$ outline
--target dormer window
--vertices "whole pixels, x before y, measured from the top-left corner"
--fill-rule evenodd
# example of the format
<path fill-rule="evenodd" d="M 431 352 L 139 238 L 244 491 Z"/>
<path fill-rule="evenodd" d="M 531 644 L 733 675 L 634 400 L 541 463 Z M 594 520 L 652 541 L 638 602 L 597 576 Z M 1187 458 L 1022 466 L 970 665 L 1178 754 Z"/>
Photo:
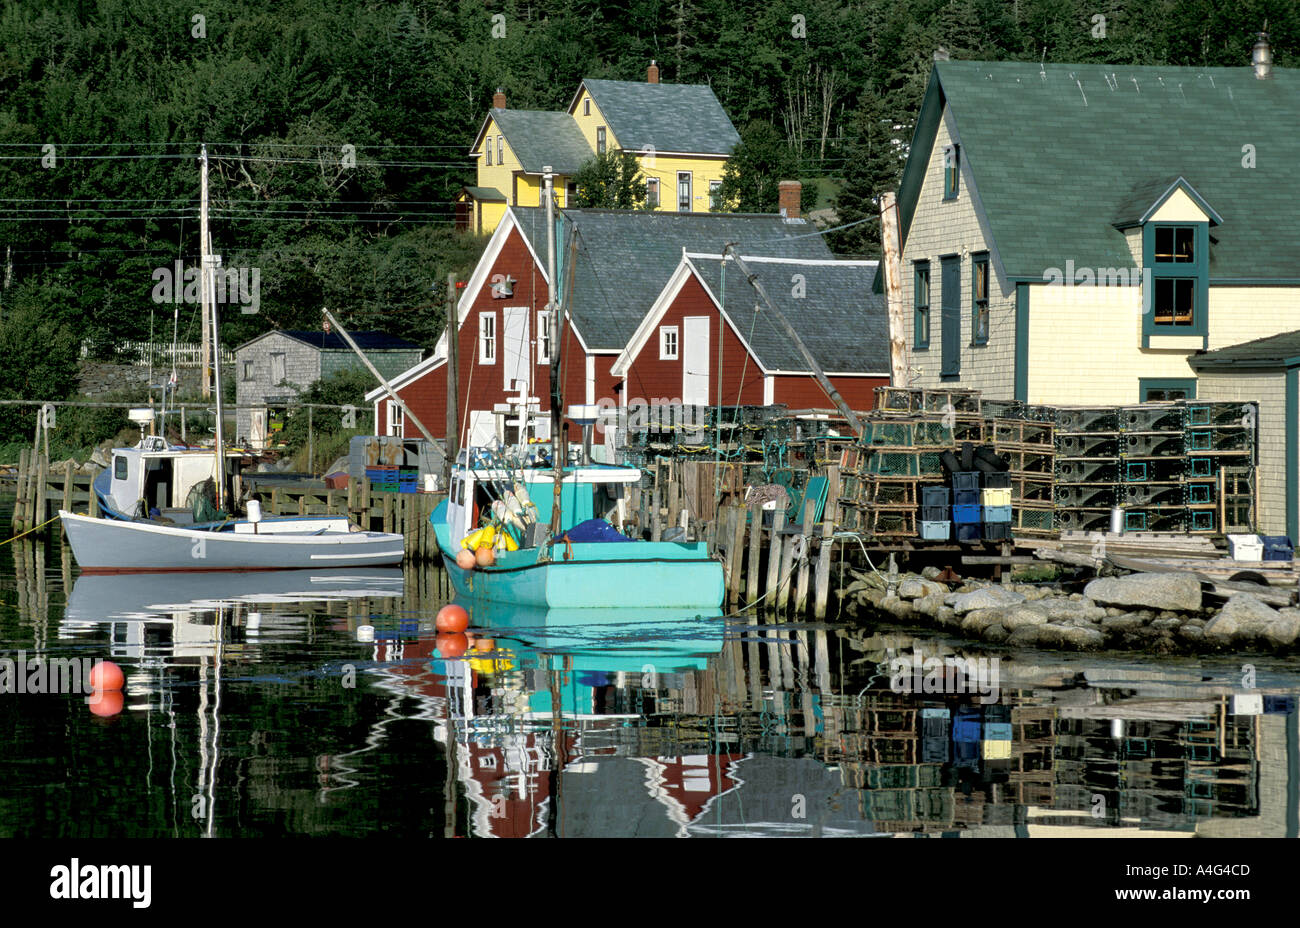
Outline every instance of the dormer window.
<path fill-rule="evenodd" d="M 1205 335 L 1208 331 L 1206 312 L 1208 301 L 1208 223 L 1164 223 L 1148 222 L 1143 228 L 1144 261 L 1143 326 L 1144 335 Z"/>

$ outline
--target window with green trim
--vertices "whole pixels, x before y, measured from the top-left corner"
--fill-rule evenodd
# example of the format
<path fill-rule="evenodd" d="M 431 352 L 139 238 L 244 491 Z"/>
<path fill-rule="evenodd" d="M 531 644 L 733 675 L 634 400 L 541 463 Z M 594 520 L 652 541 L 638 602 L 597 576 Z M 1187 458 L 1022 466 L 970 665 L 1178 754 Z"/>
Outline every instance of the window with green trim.
<path fill-rule="evenodd" d="M 954 144 L 944 148 L 944 199 L 953 199 L 957 197 L 959 187 L 960 155 L 959 146 Z"/>
<path fill-rule="evenodd" d="M 930 266 L 928 261 L 919 261 L 915 263 L 914 284 L 914 348 L 919 349 L 928 348 L 930 339 Z"/>
<path fill-rule="evenodd" d="M 1196 378 L 1139 378 L 1139 402 L 1166 401 L 1196 398 Z"/>
<path fill-rule="evenodd" d="M 1182 224 L 1149 223 L 1143 230 L 1144 265 L 1151 291 L 1144 295 L 1144 334 L 1203 335 L 1207 333 L 1208 277 L 1208 223 Z"/>
<path fill-rule="evenodd" d="M 972 345 L 987 345 L 989 334 L 989 258 L 987 252 L 972 256 Z"/>

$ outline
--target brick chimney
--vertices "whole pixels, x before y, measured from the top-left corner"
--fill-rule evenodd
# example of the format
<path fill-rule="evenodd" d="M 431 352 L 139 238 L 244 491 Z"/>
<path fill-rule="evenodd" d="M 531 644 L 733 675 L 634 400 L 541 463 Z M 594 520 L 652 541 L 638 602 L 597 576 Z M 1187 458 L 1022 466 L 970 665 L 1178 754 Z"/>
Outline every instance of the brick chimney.
<path fill-rule="evenodd" d="M 1271 48 L 1268 41 L 1268 33 L 1261 32 L 1256 35 L 1258 40 L 1252 51 L 1252 64 L 1257 79 L 1266 80 L 1271 78 L 1272 62 Z"/>
<path fill-rule="evenodd" d="M 652 61 L 647 70 L 647 82 L 653 84 L 659 84 L 659 69 L 654 59 Z"/>
<path fill-rule="evenodd" d="M 497 87 L 493 97 L 493 109 L 506 109 L 506 97 L 502 88 Z"/>
<path fill-rule="evenodd" d="M 800 219 L 800 210 L 802 187 L 801 182 L 796 180 L 781 180 L 779 184 L 779 190 L 778 201 L 780 214 L 787 219 Z"/>

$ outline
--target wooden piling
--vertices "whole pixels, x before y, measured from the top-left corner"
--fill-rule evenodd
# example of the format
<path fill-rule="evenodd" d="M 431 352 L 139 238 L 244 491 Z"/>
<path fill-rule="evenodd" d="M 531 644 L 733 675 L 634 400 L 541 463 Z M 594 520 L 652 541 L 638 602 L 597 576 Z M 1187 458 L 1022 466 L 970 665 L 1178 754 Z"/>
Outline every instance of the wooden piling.
<path fill-rule="evenodd" d="M 100 517 L 100 502 L 94 486 L 96 480 L 99 474 L 99 469 L 94 469 L 90 474 L 89 497 L 88 513 L 91 518 L 96 518 Z"/>
<path fill-rule="evenodd" d="M 731 542 L 735 552 L 732 565 L 732 572 L 729 584 L 730 595 L 733 602 L 739 598 L 744 567 L 745 546 L 744 541 L 747 528 L 747 511 L 742 504 L 734 504 L 729 507 L 734 515 L 734 524 L 731 537 Z"/>
<path fill-rule="evenodd" d="M 840 466 L 836 464 L 826 465 L 827 489 L 827 497 L 823 512 L 823 519 L 833 525 L 839 524 L 839 503 L 841 480 Z"/>
<path fill-rule="evenodd" d="M 810 499 L 805 501 L 801 529 L 801 535 L 804 539 L 804 557 L 798 569 L 795 597 L 795 608 L 797 612 L 804 613 L 807 608 L 812 550 L 813 528 L 815 523 L 816 501 Z"/>
<path fill-rule="evenodd" d="M 768 596 L 770 604 L 775 602 L 776 589 L 781 577 L 782 547 L 782 540 L 781 536 L 786 520 L 786 511 L 778 505 L 774 513 L 774 520 L 769 539 L 768 569 L 764 594 Z"/>
<path fill-rule="evenodd" d="M 814 616 L 816 620 L 826 619 L 829 596 L 830 570 L 834 546 L 834 529 L 831 519 L 825 519 L 821 524 L 821 534 L 815 579 Z"/>
<path fill-rule="evenodd" d="M 661 491 L 657 484 L 653 494 L 652 504 L 651 521 L 651 540 L 655 542 L 661 541 L 663 528 L 662 524 L 661 501 Z"/>
<path fill-rule="evenodd" d="M 34 528 L 43 524 L 46 519 L 46 504 L 45 495 L 48 478 L 48 459 L 43 455 L 37 455 L 36 480 L 32 488 L 31 497 L 31 527 Z"/>
<path fill-rule="evenodd" d="M 20 451 L 18 476 L 16 492 L 17 492 L 11 523 L 15 532 L 26 531 L 26 518 L 27 488 L 29 479 L 30 457 L 27 449 L 23 447 Z"/>
<path fill-rule="evenodd" d="M 761 549 L 763 518 L 763 511 L 759 502 L 749 504 L 749 525 L 748 556 L 746 566 L 746 603 L 751 604 L 759 597 L 759 568 L 761 556 Z"/>

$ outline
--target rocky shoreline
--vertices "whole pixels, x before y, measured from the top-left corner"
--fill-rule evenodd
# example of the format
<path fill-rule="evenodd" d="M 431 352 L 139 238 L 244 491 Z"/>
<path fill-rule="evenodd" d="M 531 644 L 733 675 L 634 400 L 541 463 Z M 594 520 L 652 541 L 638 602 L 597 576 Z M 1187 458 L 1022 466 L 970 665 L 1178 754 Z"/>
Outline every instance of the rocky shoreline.
<path fill-rule="evenodd" d="M 1274 608 L 1250 593 L 1237 593 L 1220 606 L 1206 603 L 1199 579 L 1192 573 L 1144 573 L 1094 579 L 1080 592 L 1068 592 L 1060 583 L 1006 584 L 964 579 L 959 586 L 938 581 L 939 570 L 927 567 L 921 574 L 900 574 L 894 584 L 882 573 L 853 571 L 854 581 L 840 593 L 846 613 L 860 621 L 874 618 L 906 624 L 927 625 L 993 644 L 1048 650 L 1091 651 L 1107 650 L 1142 651 L 1158 654 L 1193 654 L 1231 651 L 1292 652 L 1300 645 L 1300 608 Z"/>

